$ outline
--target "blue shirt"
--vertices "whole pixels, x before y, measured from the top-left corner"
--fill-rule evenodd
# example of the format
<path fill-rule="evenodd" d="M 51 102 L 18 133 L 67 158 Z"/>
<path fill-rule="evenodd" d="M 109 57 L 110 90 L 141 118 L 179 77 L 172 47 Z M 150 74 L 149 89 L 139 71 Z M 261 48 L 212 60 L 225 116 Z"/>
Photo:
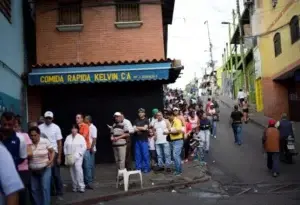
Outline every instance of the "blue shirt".
<path fill-rule="evenodd" d="M 8 151 L 3 145 L 4 144 L 0 143 L 0 166 L 1 164 L 0 173 L 0 205 L 4 205 L 6 204 L 5 200 L 6 196 L 7 196 L 20 190 L 24 188 L 24 186 L 17 171 L 13 160 L 12 157 Z M 5 165 L 5 168 L 1 167 Z"/>
<path fill-rule="evenodd" d="M 10 153 L 13 159 L 16 166 L 18 166 L 22 161 L 22 160 L 20 156 L 20 150 L 21 144 L 20 140 L 17 136 L 15 132 L 14 133 L 14 134 L 6 139 L 2 141 L 3 144 Z"/>

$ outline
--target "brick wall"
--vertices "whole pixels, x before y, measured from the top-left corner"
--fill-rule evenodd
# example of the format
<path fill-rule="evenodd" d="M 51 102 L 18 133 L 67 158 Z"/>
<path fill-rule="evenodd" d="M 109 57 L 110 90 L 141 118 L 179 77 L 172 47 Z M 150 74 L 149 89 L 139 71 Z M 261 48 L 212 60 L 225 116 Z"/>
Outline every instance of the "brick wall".
<path fill-rule="evenodd" d="M 135 60 L 158 59 L 164 58 L 163 30 L 162 21 L 161 4 L 142 4 L 140 8 L 141 19 L 144 23 L 140 28 L 124 29 L 117 29 L 114 24 L 116 16 L 114 6 L 98 7 L 83 7 L 82 11 L 84 28 L 82 32 L 60 32 L 56 30 L 57 14 L 56 6 L 56 1 L 45 0 L 37 2 L 36 9 L 36 26 L 37 48 L 37 63 L 54 64 L 59 63 L 94 62 Z"/>
<path fill-rule="evenodd" d="M 29 121 L 37 121 L 40 116 L 42 115 L 41 110 L 41 95 L 40 88 L 36 87 L 29 87 L 27 92 L 28 98 L 28 113 Z"/>
<path fill-rule="evenodd" d="M 269 117 L 271 117 L 277 120 L 280 119 L 282 113 L 289 113 L 288 93 L 288 89 L 287 84 L 283 82 L 281 83 L 273 81 L 271 78 L 263 78 L 262 81 L 263 96 L 264 110 L 264 114 Z"/>

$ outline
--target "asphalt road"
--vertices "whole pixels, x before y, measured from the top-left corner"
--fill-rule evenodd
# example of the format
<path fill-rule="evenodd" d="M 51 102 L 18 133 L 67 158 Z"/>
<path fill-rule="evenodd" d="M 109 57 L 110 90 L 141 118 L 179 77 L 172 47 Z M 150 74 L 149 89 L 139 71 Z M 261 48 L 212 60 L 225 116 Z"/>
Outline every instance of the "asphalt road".
<path fill-rule="evenodd" d="M 221 104 L 221 110 L 220 121 L 217 127 L 217 139 L 211 139 L 211 148 L 208 159 L 208 163 L 210 168 L 213 180 L 205 184 L 199 184 L 192 187 L 190 189 L 178 190 L 174 193 L 170 191 L 164 192 L 148 193 L 144 195 L 125 198 L 115 201 L 100 203 L 102 205 L 138 205 L 142 202 L 147 204 L 164 205 L 180 205 L 184 204 L 195 205 L 203 204 L 208 205 L 230 205 L 234 204 L 253 205 L 293 205 L 300 204 L 300 161 L 298 156 L 296 159 L 296 164 L 291 165 L 281 164 L 280 169 L 280 176 L 277 178 L 273 178 L 266 168 L 266 160 L 262 151 L 261 138 L 263 129 L 251 123 L 243 125 L 243 145 L 239 146 L 234 144 L 232 131 L 229 122 L 229 117 L 231 110 Z M 222 190 L 215 192 L 210 190 Z M 216 183 L 218 187 L 214 189 L 210 188 L 216 187 Z"/>

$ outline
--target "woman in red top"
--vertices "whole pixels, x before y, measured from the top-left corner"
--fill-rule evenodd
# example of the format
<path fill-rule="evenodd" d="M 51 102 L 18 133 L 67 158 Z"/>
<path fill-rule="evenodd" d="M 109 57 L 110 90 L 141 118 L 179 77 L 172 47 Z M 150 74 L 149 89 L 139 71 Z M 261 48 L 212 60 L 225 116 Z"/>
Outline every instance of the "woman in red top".
<path fill-rule="evenodd" d="M 184 116 L 185 122 L 185 132 L 184 149 L 184 162 L 188 162 L 189 153 L 190 149 L 190 142 L 192 129 L 192 125 L 189 121 L 188 118 L 188 116 Z"/>

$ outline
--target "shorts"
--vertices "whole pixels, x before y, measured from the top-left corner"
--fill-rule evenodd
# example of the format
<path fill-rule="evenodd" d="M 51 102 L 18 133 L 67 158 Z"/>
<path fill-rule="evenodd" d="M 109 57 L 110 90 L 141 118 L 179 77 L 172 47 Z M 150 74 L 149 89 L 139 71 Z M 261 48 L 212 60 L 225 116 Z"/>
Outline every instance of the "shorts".
<path fill-rule="evenodd" d="M 241 105 L 243 103 L 245 99 L 244 98 L 240 98 L 239 101 Z"/>
<path fill-rule="evenodd" d="M 242 112 L 248 113 L 249 111 L 249 109 L 247 108 L 242 110 L 244 111 Z"/>

